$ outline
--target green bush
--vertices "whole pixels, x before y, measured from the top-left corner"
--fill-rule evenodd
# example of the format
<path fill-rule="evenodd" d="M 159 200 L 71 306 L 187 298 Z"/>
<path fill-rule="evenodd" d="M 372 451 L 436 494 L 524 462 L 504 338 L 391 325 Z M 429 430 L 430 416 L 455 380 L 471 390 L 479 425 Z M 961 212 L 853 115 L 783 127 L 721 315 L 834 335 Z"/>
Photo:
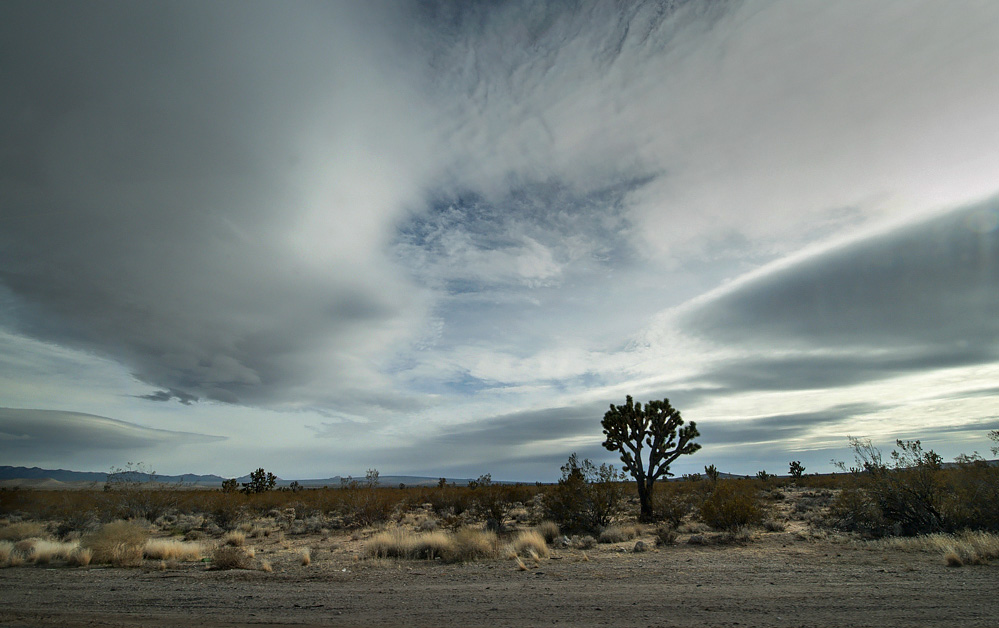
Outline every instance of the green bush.
<path fill-rule="evenodd" d="M 574 452 L 562 469 L 562 477 L 558 484 L 545 495 L 544 504 L 546 517 L 556 523 L 565 531 L 570 533 L 587 532 L 597 533 L 610 524 L 613 517 L 620 511 L 623 489 L 622 483 L 623 475 L 610 465 L 603 464 L 598 467 L 587 459 L 580 461 Z"/>
<path fill-rule="evenodd" d="M 759 505 L 756 487 L 749 482 L 738 480 L 723 480 L 718 482 L 712 492 L 700 507 L 700 517 L 703 522 L 716 529 L 723 530 L 734 530 L 744 526 L 758 524 L 762 521 L 763 513 Z"/>

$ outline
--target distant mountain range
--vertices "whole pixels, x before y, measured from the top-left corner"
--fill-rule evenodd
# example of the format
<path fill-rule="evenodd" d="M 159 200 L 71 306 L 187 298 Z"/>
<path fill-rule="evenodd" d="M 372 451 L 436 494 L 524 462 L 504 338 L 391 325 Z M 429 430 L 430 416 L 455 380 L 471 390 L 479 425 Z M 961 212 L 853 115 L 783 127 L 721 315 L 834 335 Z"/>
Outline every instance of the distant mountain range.
<path fill-rule="evenodd" d="M 0 466 L 0 483 L 6 486 L 17 485 L 54 488 L 69 484 L 79 485 L 84 483 L 101 484 L 107 481 L 109 472 L 84 472 L 59 469 L 54 470 L 35 467 Z M 161 484 L 197 487 L 219 487 L 226 478 L 216 475 L 199 475 L 195 474 L 173 475 L 164 475 L 125 471 L 129 480 L 140 482 L 154 481 Z M 379 476 L 379 485 L 385 487 L 397 486 L 401 484 L 408 486 L 437 486 L 440 477 L 398 476 Z M 343 478 L 336 476 L 330 478 L 318 479 L 296 480 L 301 487 L 340 487 L 343 481 L 355 480 L 363 484 L 364 478 Z M 467 478 L 446 478 L 448 482 L 460 486 L 467 485 L 471 480 Z M 277 487 L 288 486 L 294 481 L 278 478 L 276 482 Z M 249 474 L 236 478 L 238 482 L 250 482 Z M 512 482 L 496 481 L 497 484 L 515 484 Z"/>

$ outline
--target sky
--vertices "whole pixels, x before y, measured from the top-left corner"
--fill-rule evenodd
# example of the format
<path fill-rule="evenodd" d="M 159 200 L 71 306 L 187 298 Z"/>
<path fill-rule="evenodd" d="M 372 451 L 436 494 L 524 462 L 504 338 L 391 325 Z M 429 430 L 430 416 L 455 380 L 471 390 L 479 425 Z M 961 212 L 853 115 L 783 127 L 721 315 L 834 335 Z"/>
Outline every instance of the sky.
<path fill-rule="evenodd" d="M 915 437 L 947 458 L 990 448 L 987 434 L 999 421 L 999 2 L 980 1 L 531 2 L 94 2 L 11 1 L 0 3 L 0 459 L 4 464 L 99 471 L 137 461 L 162 474 L 242 475 L 262 466 L 286 479 L 382 474 L 553 481 L 570 453 L 609 463 L 599 423 L 610 404 L 666 398 L 700 429 L 702 450 L 673 464 L 677 476 L 712 464 L 729 473 L 786 473 L 789 461 L 801 460 L 807 472 L 832 471 L 831 459 L 850 461 L 849 435 L 884 446 Z"/>

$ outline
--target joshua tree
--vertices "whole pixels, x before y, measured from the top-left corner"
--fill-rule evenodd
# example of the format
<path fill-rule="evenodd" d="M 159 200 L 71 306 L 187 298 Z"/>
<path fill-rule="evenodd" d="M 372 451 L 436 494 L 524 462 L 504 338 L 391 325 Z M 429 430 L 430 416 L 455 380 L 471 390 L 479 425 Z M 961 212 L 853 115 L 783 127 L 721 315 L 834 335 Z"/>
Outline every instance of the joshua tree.
<path fill-rule="evenodd" d="M 719 478 L 719 472 L 715 465 L 711 464 L 704 467 L 706 477 L 713 482 L 717 482 Z"/>
<path fill-rule="evenodd" d="M 792 477 L 796 479 L 801 478 L 804 472 L 805 468 L 800 461 L 791 461 L 789 468 L 789 473 Z"/>
<path fill-rule="evenodd" d="M 276 482 L 276 476 L 269 472 L 265 472 L 264 468 L 259 468 L 255 471 L 251 472 L 250 477 L 250 482 L 242 483 L 242 492 L 246 494 L 262 493 L 274 489 Z"/>
<path fill-rule="evenodd" d="M 644 522 L 653 520 L 652 496 L 655 481 L 670 475 L 669 466 L 682 455 L 695 453 L 700 448 L 699 444 L 692 442 L 699 434 L 693 421 L 686 427 L 679 411 L 671 406 L 668 399 L 649 401 L 644 407 L 629 395 L 624 405 L 619 406 L 611 405 L 602 422 L 605 440 L 602 444 L 607 450 L 619 452 L 626 471 L 636 480 L 640 504 L 640 517 Z"/>

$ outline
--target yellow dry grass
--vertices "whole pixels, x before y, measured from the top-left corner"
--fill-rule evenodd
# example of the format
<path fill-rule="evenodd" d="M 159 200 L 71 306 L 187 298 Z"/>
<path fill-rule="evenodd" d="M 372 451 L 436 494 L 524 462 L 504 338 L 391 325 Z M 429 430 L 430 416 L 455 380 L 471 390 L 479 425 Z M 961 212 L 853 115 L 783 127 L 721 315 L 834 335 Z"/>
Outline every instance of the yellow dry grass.
<path fill-rule="evenodd" d="M 144 547 L 149 534 L 147 529 L 133 522 L 123 521 L 115 521 L 105 525 L 95 532 L 85 535 L 80 542 L 81 546 L 92 550 L 92 561 L 99 563 L 108 563 L 114 566 L 124 567 L 141 565 Z"/>
<path fill-rule="evenodd" d="M 204 551 L 202 544 L 198 542 L 186 542 L 173 539 L 151 539 L 146 542 L 143 551 L 145 558 L 176 561 L 197 561 L 202 559 Z"/>
<path fill-rule="evenodd" d="M 414 533 L 401 529 L 395 529 L 377 534 L 368 541 L 366 548 L 368 555 L 381 558 L 397 558 L 434 560 L 439 559 L 446 562 L 464 562 L 484 558 L 494 557 L 497 552 L 497 537 L 494 533 L 471 528 L 462 528 L 457 533 L 451 534 L 441 531 L 422 533 Z"/>
<path fill-rule="evenodd" d="M 970 564 L 984 564 L 991 560 L 999 557 L 999 534 L 980 531 L 965 531 L 955 534 L 933 534 L 902 538 L 898 537 L 876 541 L 877 544 L 886 549 L 894 549 L 904 551 L 918 551 L 940 553 L 948 565 L 955 566 Z"/>
<path fill-rule="evenodd" d="M 550 558 L 550 552 L 544 538 L 540 532 L 532 529 L 520 531 L 514 538 L 511 544 L 512 551 L 519 556 L 525 556 L 533 558 Z"/>

